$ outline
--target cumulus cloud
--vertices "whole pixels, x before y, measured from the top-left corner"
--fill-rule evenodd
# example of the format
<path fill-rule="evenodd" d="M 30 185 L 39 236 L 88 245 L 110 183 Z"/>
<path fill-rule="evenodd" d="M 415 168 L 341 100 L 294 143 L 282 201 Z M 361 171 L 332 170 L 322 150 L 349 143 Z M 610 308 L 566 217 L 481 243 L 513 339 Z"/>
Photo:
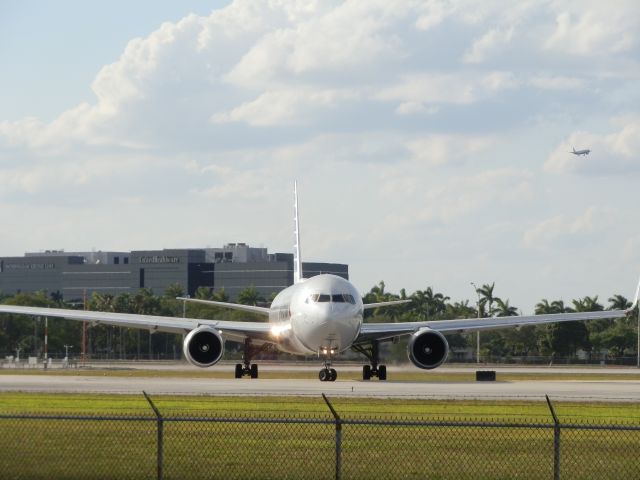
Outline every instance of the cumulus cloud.
<path fill-rule="evenodd" d="M 481 212 L 490 204 L 492 207 L 528 203 L 532 197 L 533 189 L 532 183 L 533 175 L 530 171 L 507 168 L 491 169 L 476 174 L 451 176 L 446 181 L 436 184 L 424 181 L 425 175 L 419 174 L 416 166 L 412 171 L 414 175 L 393 174 L 389 171 L 384 172 L 385 176 L 382 191 L 387 198 L 395 198 L 403 200 L 404 212 L 402 216 L 391 214 L 386 219 L 384 228 L 406 228 L 438 223 L 447 223 Z"/>
<path fill-rule="evenodd" d="M 379 266 L 380 249 L 401 237 L 413 262 L 434 226 L 459 225 L 450 235 L 465 241 L 473 230 L 474 243 L 499 257 L 505 249 L 505 243 L 482 241 L 482 229 L 491 230 L 496 222 L 514 236 L 528 229 L 528 245 L 551 244 L 567 235 L 546 233 L 570 224 L 575 236 L 597 232 L 600 210 L 574 218 L 566 213 L 537 229 L 525 221 L 539 212 L 539 185 L 559 180 L 547 173 L 636 171 L 633 155 L 640 150 L 637 114 L 628 96 L 637 82 L 637 8 L 634 2 L 620 1 L 615 9 L 595 1 L 522 1 L 508 7 L 500 0 L 357 0 L 346 2 L 335 0 L 236 0 L 206 16 L 188 15 L 176 22 L 166 22 L 144 37 L 132 39 L 117 60 L 99 69 L 91 86 L 94 98 L 68 107 L 49 122 L 37 117 L 11 121 L 0 118 L 0 178 L 3 202 L 37 213 L 36 203 L 71 218 L 82 204 L 83 225 L 89 235 L 117 248 L 151 248 L 258 239 L 273 248 L 289 248 L 290 188 L 293 177 L 301 182 L 309 227 L 310 247 L 323 260 L 349 261 L 356 272 Z M 576 131 L 559 144 L 540 171 L 540 146 L 557 141 L 557 131 Z M 70 228 L 50 235 L 56 246 L 82 249 Z M 618 111 L 621 104 L 631 116 L 617 119 L 610 132 L 600 133 L 604 112 Z M 139 213 L 162 210 L 164 218 L 180 218 L 180 229 L 152 224 L 152 216 Z M 571 146 L 593 148 L 589 158 L 568 155 Z M 564 197 L 551 191 L 549 200 L 559 205 Z M 434 252 L 451 247 L 449 242 L 431 245 Z M 581 133 L 568 119 L 584 119 Z M 21 245 L 23 238 L 14 237 L 12 245 Z M 459 262 L 450 271 L 465 270 Z M 380 241 L 371 243 L 373 229 Z M 123 239 L 120 231 L 134 232 Z"/>
<path fill-rule="evenodd" d="M 482 63 L 489 55 L 494 54 L 509 44 L 513 36 L 515 28 L 513 26 L 506 29 L 495 28 L 490 30 L 481 37 L 473 42 L 472 46 L 464 55 L 463 60 L 468 63 Z"/>
<path fill-rule="evenodd" d="M 622 0 L 612 5 L 602 1 L 580 2 L 555 2 L 554 6 L 557 13 L 555 20 L 555 29 L 544 45 L 546 49 L 582 56 L 598 54 L 614 54 L 628 51 L 637 47 L 640 33 L 640 13 L 636 0 Z"/>
<path fill-rule="evenodd" d="M 589 235 L 601 230 L 610 223 L 612 212 L 605 209 L 594 207 L 592 206 L 576 217 L 560 214 L 542 221 L 525 231 L 523 238 L 523 243 L 527 248 L 544 249 L 560 242 L 567 242 L 574 245 L 581 244 L 584 238 L 589 238 Z"/>
<path fill-rule="evenodd" d="M 557 75 L 543 74 L 532 76 L 527 82 L 532 86 L 544 90 L 574 90 L 582 88 L 586 84 L 584 80 L 580 78 Z"/>
<path fill-rule="evenodd" d="M 614 123 L 620 130 L 607 134 L 598 134 L 590 132 L 574 132 L 567 139 L 557 146 L 547 159 L 544 165 L 545 171 L 553 173 L 573 173 L 604 176 L 617 175 L 640 171 L 640 163 L 637 158 L 640 151 L 640 116 L 617 118 Z M 572 148 L 581 149 L 591 149 L 590 154 L 578 156 L 571 153 Z"/>
<path fill-rule="evenodd" d="M 478 76 L 470 76 L 434 73 L 412 74 L 403 76 L 396 84 L 381 90 L 375 97 L 382 101 L 400 101 L 400 106 L 408 104 L 419 105 L 423 108 L 429 105 L 447 104 L 468 105 L 490 97 L 506 89 L 514 88 L 517 84 L 511 72 L 491 72 Z"/>
<path fill-rule="evenodd" d="M 466 161 L 471 156 L 489 148 L 493 145 L 494 139 L 480 136 L 442 135 L 430 135 L 423 137 L 411 140 L 407 144 L 407 148 L 410 153 L 412 160 L 430 166 L 439 166 L 454 162 L 459 163 Z"/>
<path fill-rule="evenodd" d="M 252 126 L 265 126 L 288 125 L 304 121 L 311 121 L 313 115 L 319 111 L 334 108 L 346 101 L 354 100 L 358 97 L 357 93 L 349 90 L 316 90 L 307 88 L 296 90 L 291 89 L 266 92 L 254 100 L 243 104 L 233 109 L 229 112 L 222 112 L 214 114 L 211 118 L 213 123 L 244 122 Z"/>

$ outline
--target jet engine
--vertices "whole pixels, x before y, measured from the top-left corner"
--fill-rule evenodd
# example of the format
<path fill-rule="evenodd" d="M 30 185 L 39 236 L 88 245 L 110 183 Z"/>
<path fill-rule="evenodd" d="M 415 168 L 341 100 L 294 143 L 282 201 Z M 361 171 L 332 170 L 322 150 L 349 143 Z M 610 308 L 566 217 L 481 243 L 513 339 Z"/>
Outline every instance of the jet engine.
<path fill-rule="evenodd" d="M 208 367 L 217 363 L 222 357 L 224 350 L 224 341 L 218 331 L 213 328 L 207 326 L 203 326 L 191 331 L 185 338 L 183 348 L 184 355 L 189 362 L 194 365 L 200 367 Z"/>
<path fill-rule="evenodd" d="M 433 369 L 439 366 L 446 360 L 449 349 L 448 343 L 445 337 L 439 332 L 429 329 L 422 329 L 412 335 L 408 344 L 408 355 L 413 364 L 422 369 Z"/>

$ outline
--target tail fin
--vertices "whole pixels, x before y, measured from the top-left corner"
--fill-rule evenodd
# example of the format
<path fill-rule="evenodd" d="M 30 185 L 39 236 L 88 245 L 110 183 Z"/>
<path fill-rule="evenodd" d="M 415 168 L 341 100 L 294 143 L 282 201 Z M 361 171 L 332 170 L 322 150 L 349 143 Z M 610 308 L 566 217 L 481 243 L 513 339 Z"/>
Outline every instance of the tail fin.
<path fill-rule="evenodd" d="M 576 153 L 575 147 L 572 147 L 573 153 Z"/>
<path fill-rule="evenodd" d="M 295 225 L 294 237 L 295 235 L 294 256 L 294 284 L 302 281 L 301 253 L 300 246 L 300 233 L 299 224 L 298 203 L 297 186 L 297 182 L 294 182 L 294 211 L 295 215 L 294 219 Z"/>

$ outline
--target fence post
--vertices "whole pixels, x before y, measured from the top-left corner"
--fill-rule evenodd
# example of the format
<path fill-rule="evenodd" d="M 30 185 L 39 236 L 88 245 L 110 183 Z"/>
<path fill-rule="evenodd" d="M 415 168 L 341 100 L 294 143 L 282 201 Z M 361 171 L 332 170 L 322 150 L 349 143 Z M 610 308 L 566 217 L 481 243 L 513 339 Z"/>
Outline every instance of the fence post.
<path fill-rule="evenodd" d="M 554 421 L 554 480 L 560 480 L 560 467 L 561 463 L 560 450 L 560 440 L 561 426 L 559 420 L 557 416 L 554 408 L 548 396 L 549 395 L 545 395 L 547 403 Z"/>
<path fill-rule="evenodd" d="M 154 412 L 157 418 L 157 480 L 163 480 L 163 418 L 160 412 L 144 390 L 142 393 L 150 405 Z"/>
<path fill-rule="evenodd" d="M 335 421 L 336 434 L 335 441 L 336 460 L 335 471 L 335 476 L 336 480 L 340 480 L 341 476 L 341 463 L 342 435 L 342 422 L 338 414 L 333 407 L 323 392 L 322 396 L 327 405 L 334 417 Z"/>

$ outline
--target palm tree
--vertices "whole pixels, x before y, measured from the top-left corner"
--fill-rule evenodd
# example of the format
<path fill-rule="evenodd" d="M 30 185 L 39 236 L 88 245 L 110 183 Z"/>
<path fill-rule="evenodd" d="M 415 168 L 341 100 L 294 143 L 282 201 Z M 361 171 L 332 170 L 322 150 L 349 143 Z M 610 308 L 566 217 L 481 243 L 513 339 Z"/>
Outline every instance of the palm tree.
<path fill-rule="evenodd" d="M 551 303 L 550 305 L 547 299 L 542 299 L 539 303 L 535 305 L 535 314 L 539 315 L 542 314 L 550 314 L 557 313 L 554 309 L 554 308 Z"/>
<path fill-rule="evenodd" d="M 223 302 L 227 302 L 229 301 L 229 297 L 226 293 L 224 287 L 216 291 L 211 294 L 211 300 Z"/>
<path fill-rule="evenodd" d="M 182 285 L 178 283 L 175 283 L 167 286 L 164 292 L 164 297 L 170 300 L 174 300 L 178 297 L 183 297 L 185 292 Z"/>
<path fill-rule="evenodd" d="M 604 310 L 604 307 L 598 303 L 598 296 L 592 297 L 586 296 L 582 299 L 573 300 L 572 302 L 577 312 L 583 312 L 600 311 Z"/>
<path fill-rule="evenodd" d="M 500 297 L 495 297 L 493 292 L 495 286 L 495 282 L 490 285 L 489 284 L 485 284 L 481 287 L 477 289 L 477 293 L 482 297 L 480 301 L 480 307 L 483 311 L 485 306 L 488 306 L 488 313 L 487 311 L 489 317 L 493 316 L 493 305 Z"/>
<path fill-rule="evenodd" d="M 607 300 L 610 302 L 609 310 L 623 310 L 627 309 L 631 307 L 631 302 L 627 300 L 627 298 L 621 295 L 617 294 Z"/>
<path fill-rule="evenodd" d="M 572 308 L 565 306 L 563 300 L 554 300 L 551 305 L 554 310 L 553 314 L 554 313 L 566 313 L 575 312 Z"/>
<path fill-rule="evenodd" d="M 517 307 L 509 305 L 509 299 L 503 302 L 500 298 L 496 299 L 497 306 L 496 313 L 497 311 L 497 316 L 501 317 L 510 316 L 517 316 L 518 314 Z"/>
<path fill-rule="evenodd" d="M 195 297 L 198 299 L 205 300 L 212 300 L 212 295 L 211 288 L 202 286 L 201 286 L 196 289 L 195 293 Z"/>
<path fill-rule="evenodd" d="M 255 287 L 255 286 L 251 285 L 240 292 L 238 296 L 238 303 L 247 305 L 251 305 L 256 306 L 260 302 L 264 302 L 265 300 L 259 293 Z"/>

